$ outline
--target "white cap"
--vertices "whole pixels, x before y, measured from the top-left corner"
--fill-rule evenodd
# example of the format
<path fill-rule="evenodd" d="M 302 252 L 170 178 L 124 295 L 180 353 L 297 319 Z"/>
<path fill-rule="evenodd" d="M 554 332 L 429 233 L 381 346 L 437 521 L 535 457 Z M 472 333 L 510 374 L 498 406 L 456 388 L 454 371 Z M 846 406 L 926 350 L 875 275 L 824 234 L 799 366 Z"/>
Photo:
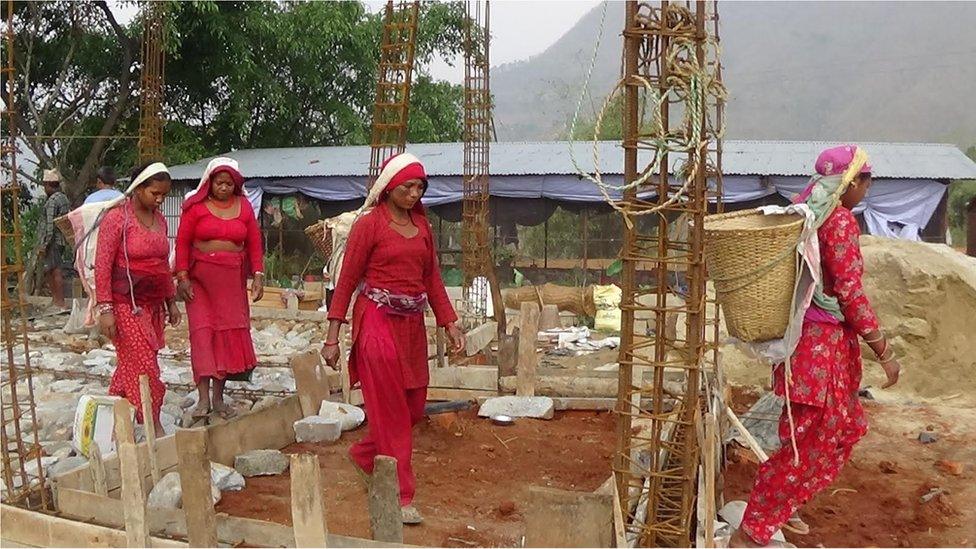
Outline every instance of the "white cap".
<path fill-rule="evenodd" d="M 43 183 L 54 182 L 61 182 L 61 175 L 58 169 L 51 169 L 49 170 L 44 170 L 43 175 Z"/>

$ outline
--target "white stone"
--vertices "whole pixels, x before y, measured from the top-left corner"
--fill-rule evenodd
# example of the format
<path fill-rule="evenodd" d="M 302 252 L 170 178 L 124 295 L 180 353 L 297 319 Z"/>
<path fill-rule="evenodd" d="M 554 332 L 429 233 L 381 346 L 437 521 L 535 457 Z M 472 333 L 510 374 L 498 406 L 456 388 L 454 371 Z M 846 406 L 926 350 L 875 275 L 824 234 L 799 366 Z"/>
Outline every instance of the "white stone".
<path fill-rule="evenodd" d="M 339 421 L 343 431 L 351 430 L 360 426 L 366 419 L 365 412 L 359 407 L 344 403 L 339 403 L 326 400 L 322 400 L 318 416 Z"/>
<path fill-rule="evenodd" d="M 179 473 L 174 471 L 167 474 L 154 486 L 148 497 L 147 502 L 147 507 L 181 508 L 182 504 L 182 491 Z M 221 498 L 221 492 L 211 483 L 211 492 L 214 504 L 218 503 Z"/>
<path fill-rule="evenodd" d="M 245 477 L 268 475 L 276 475 L 285 471 L 289 466 L 289 457 L 277 450 L 265 449 L 257 449 L 235 456 L 234 467 L 239 473 Z"/>
<path fill-rule="evenodd" d="M 595 371 L 613 371 L 615 372 L 619 370 L 619 363 L 608 363 L 601 366 L 594 368 Z"/>
<path fill-rule="evenodd" d="M 49 390 L 53 392 L 64 393 L 71 393 L 79 391 L 84 385 L 83 381 L 76 379 L 65 379 L 51 383 L 48 387 Z"/>
<path fill-rule="evenodd" d="M 554 415 L 554 402 L 552 398 L 539 396 L 530 397 L 508 396 L 488 398 L 480 407 L 478 415 L 482 417 L 489 417 L 497 415 L 505 415 L 517 418 L 519 417 L 545 419 L 552 419 Z"/>
<path fill-rule="evenodd" d="M 219 463 L 211 462 L 211 481 L 216 488 L 221 491 L 238 491 L 244 488 L 245 481 L 242 475 L 233 468 L 227 466 Z"/>
<path fill-rule="evenodd" d="M 341 425 L 338 420 L 325 418 L 318 416 L 311 416 L 297 421 L 293 424 L 297 442 L 333 442 L 340 438 L 342 431 Z"/>

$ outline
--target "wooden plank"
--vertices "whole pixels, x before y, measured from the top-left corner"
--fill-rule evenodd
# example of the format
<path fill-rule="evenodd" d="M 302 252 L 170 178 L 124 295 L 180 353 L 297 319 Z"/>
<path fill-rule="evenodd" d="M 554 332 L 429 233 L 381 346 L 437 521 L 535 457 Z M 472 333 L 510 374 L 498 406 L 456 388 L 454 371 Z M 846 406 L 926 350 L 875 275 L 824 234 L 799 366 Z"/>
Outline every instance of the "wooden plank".
<path fill-rule="evenodd" d="M 437 326 L 435 333 L 436 361 L 435 367 L 444 367 L 448 365 L 447 356 L 447 339 L 445 329 Z"/>
<path fill-rule="evenodd" d="M 196 547 L 215 547 L 217 543 L 216 523 L 213 498 L 211 491 L 210 463 L 207 457 L 207 447 L 208 439 L 206 429 L 179 429 L 176 434 L 176 438 L 179 455 L 179 470 L 182 493 L 182 506 L 187 518 L 187 528 L 189 545 Z"/>
<path fill-rule="evenodd" d="M 207 447 L 209 460 L 233 467 L 234 456 L 255 449 L 279 449 L 295 442 L 293 423 L 303 417 L 299 399 L 297 395 L 286 398 L 268 408 L 240 416 L 230 421 L 207 428 L 208 440 Z"/>
<path fill-rule="evenodd" d="M 36 547 L 126 547 L 126 533 L 120 530 L 27 510 L 5 505 L 0 505 L 0 520 L 3 526 L 3 540 Z M 154 537 L 149 539 L 150 547 L 187 547 L 186 543 Z M 122 520 L 119 513 L 118 522 Z M 118 505 L 123 506 L 119 500 Z"/>
<path fill-rule="evenodd" d="M 292 454 L 290 458 L 290 478 L 292 521 L 296 547 L 327 547 L 327 520 L 322 495 L 323 491 L 319 459 L 317 455 L 311 454 Z"/>
<path fill-rule="evenodd" d="M 295 547 L 295 540 L 292 527 L 286 525 L 247 518 L 230 516 L 219 512 L 216 516 L 219 543 L 232 546 L 273 547 Z M 87 522 L 95 522 L 117 528 L 122 526 L 122 501 L 74 489 L 64 489 L 58 491 L 58 511 L 67 517 Z M 160 508 L 149 508 L 150 529 L 153 534 L 185 538 L 187 534 L 184 512 L 180 509 Z M 400 547 L 400 544 L 388 544 L 360 538 L 329 534 L 327 540 L 329 545 L 335 547 Z"/>
<path fill-rule="evenodd" d="M 769 458 L 758 442 L 748 430 L 743 425 L 739 419 L 729 406 L 726 404 L 725 409 L 727 416 L 733 425 L 747 442 L 747 443 L 750 448 L 759 459 L 761 463 L 767 461 Z"/>
<path fill-rule="evenodd" d="M 330 391 L 328 379 L 328 369 L 322 362 L 319 352 L 314 349 L 290 359 L 290 362 L 295 380 L 296 388 L 304 418 L 318 413 L 321 402 L 329 397 Z"/>
<path fill-rule="evenodd" d="M 612 494 L 613 518 L 613 523 L 615 547 L 620 548 L 624 548 L 628 547 L 626 536 L 626 527 L 620 503 L 620 499 L 617 485 L 613 476 L 610 476 L 610 483 Z"/>
<path fill-rule="evenodd" d="M 600 494 L 559 490 L 547 487 L 529 486 L 529 503 L 525 513 L 525 547 L 610 547 L 614 542 L 612 494 Z"/>
<path fill-rule="evenodd" d="M 92 444 L 89 451 L 89 469 L 91 476 L 91 480 L 93 492 L 104 497 L 108 495 L 108 491 L 106 483 L 106 474 L 104 465 L 101 454 L 100 448 L 98 444 Z"/>
<path fill-rule="evenodd" d="M 470 357 L 478 353 L 490 344 L 495 338 L 497 334 L 497 322 L 493 321 L 488 321 L 470 331 L 466 335 L 465 355 Z"/>
<path fill-rule="evenodd" d="M 155 428 L 152 411 L 152 403 L 148 376 L 144 374 L 139 376 L 140 392 L 140 397 L 143 419 L 143 426 L 145 435 L 149 467 L 152 479 L 152 485 L 155 486 L 159 481 L 161 477 L 155 449 L 156 443 Z"/>
<path fill-rule="evenodd" d="M 143 488 L 143 476 L 139 458 L 134 441 L 134 428 L 132 422 L 132 406 L 126 399 L 118 399 L 113 406 L 115 439 L 120 466 L 122 485 L 122 498 L 127 547 L 149 547 L 149 529 L 146 514 L 146 494 Z"/>
<path fill-rule="evenodd" d="M 538 332 L 539 314 L 539 307 L 537 303 L 526 302 L 521 304 L 519 352 L 516 375 L 516 396 L 535 396 L 536 370 L 538 363 L 538 355 L 536 351 L 536 341 Z"/>
<path fill-rule="evenodd" d="M 493 366 L 447 366 L 449 367 L 430 368 L 429 387 L 435 387 L 457 389 L 469 389 L 497 391 L 498 383 L 498 368 Z"/>
<path fill-rule="evenodd" d="M 428 388 L 427 393 L 427 401 L 433 401 L 456 400 L 466 400 L 477 401 L 488 398 L 498 396 L 498 391 L 489 391 L 465 389 L 433 388 Z"/>
<path fill-rule="evenodd" d="M 399 488 L 396 467 L 396 458 L 381 455 L 374 458 L 374 468 L 368 491 L 368 503 L 371 533 L 374 540 L 392 543 L 402 543 L 403 537 L 402 513 L 399 501 Z"/>
<path fill-rule="evenodd" d="M 65 472 L 52 480 L 59 487 L 90 491 L 94 490 L 90 468 L 90 462 Z M 164 475 L 175 468 L 178 462 L 174 435 L 169 435 L 156 440 L 156 446 L 157 462 L 160 468 L 160 473 Z M 118 491 L 121 486 L 121 473 L 117 454 L 113 453 L 103 457 L 103 464 L 105 472 L 105 483 L 109 494 Z M 143 442 L 136 445 L 141 463 L 148 463 L 148 458 L 147 444 Z M 150 483 L 148 468 L 144 468 L 143 472 L 146 476 L 143 481 L 146 486 Z"/>
<path fill-rule="evenodd" d="M 715 496 L 716 484 L 716 447 L 718 443 L 716 432 L 716 420 L 712 412 L 707 412 L 704 417 L 704 445 L 702 454 L 704 462 L 704 493 L 698 497 L 705 497 L 704 508 L 704 547 L 709 548 L 715 547 L 715 538 L 714 525 L 716 514 L 716 500 Z"/>

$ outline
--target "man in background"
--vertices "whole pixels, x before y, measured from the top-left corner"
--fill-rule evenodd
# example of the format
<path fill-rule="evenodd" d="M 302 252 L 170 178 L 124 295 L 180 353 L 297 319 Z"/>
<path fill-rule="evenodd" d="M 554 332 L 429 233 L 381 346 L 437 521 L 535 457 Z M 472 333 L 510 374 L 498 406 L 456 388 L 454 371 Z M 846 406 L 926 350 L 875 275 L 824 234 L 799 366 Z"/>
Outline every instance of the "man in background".
<path fill-rule="evenodd" d="M 38 227 L 36 252 L 38 263 L 43 262 L 43 271 L 51 293 L 53 305 L 62 309 L 66 308 L 64 293 L 64 277 L 63 273 L 66 242 L 64 235 L 56 227 L 53 221 L 69 212 L 70 206 L 68 198 L 61 190 L 61 177 L 58 169 L 44 170 L 43 179 L 44 189 L 47 197 L 44 207 L 44 216 L 41 220 Z"/>
<path fill-rule="evenodd" d="M 84 202 L 86 204 L 111 200 L 123 195 L 120 191 L 116 189 L 117 178 L 114 169 L 109 166 L 102 166 L 97 170 L 95 184 L 96 190 L 87 197 Z"/>

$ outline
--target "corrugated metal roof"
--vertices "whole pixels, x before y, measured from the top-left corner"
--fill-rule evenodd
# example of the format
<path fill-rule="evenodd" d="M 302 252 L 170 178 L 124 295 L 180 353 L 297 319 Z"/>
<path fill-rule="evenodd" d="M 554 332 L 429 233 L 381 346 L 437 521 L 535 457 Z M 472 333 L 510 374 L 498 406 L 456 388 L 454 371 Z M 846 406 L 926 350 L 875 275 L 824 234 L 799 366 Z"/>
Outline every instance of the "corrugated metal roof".
<path fill-rule="evenodd" d="M 306 147 L 239 150 L 225 154 L 238 160 L 247 178 L 281 178 L 346 176 L 361 177 L 367 173 L 370 154 L 367 146 L 344 147 Z M 976 178 L 976 164 L 951 144 L 858 143 L 870 154 L 874 177 L 908 179 L 959 179 Z M 812 172 L 814 160 L 821 150 L 839 143 L 807 141 L 744 141 L 726 140 L 723 145 L 723 173 L 730 175 L 765 175 L 806 176 Z M 491 145 L 491 175 L 562 175 L 576 173 L 570 158 L 569 143 L 564 141 L 547 142 L 498 142 Z M 408 150 L 422 159 L 429 176 L 457 176 L 462 172 L 462 143 L 431 143 L 409 145 Z M 598 143 L 601 171 L 607 174 L 622 174 L 623 151 L 619 143 L 607 141 Z M 175 180 L 197 180 L 210 158 L 193 163 L 172 167 L 171 172 Z M 592 143 L 576 142 L 573 149 L 580 167 L 588 172 L 593 170 Z M 680 155 L 672 155 L 672 170 L 681 160 Z M 641 160 L 650 161 L 648 152 Z"/>

